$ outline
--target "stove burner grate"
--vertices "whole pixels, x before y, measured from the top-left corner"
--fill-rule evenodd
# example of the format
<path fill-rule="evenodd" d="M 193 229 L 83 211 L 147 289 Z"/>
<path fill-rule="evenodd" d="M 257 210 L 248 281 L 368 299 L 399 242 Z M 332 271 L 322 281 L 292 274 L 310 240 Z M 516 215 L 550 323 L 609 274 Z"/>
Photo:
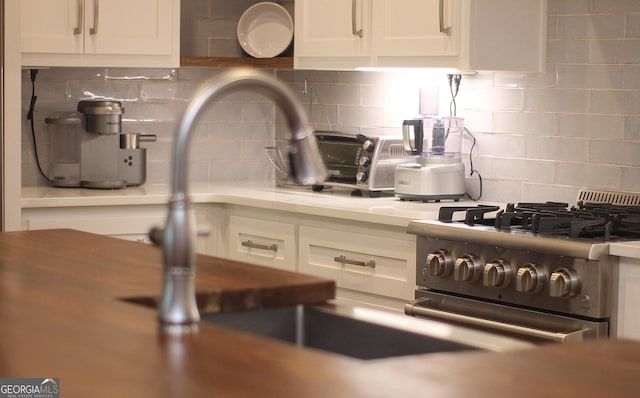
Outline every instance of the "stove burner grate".
<path fill-rule="evenodd" d="M 616 238 L 640 238 L 640 206 L 630 206 L 601 203 L 588 203 L 580 202 L 575 206 L 569 207 L 567 203 L 553 202 L 526 202 L 517 204 L 509 203 L 502 209 L 498 206 L 479 205 L 475 206 L 445 206 L 440 208 L 439 221 L 449 223 L 461 221 L 470 226 L 491 226 L 503 230 L 524 230 L 534 234 L 567 236 L 572 239 L 582 238 L 599 239 L 606 241 Z M 459 213 L 464 213 L 464 220 L 454 220 L 454 216 Z"/>

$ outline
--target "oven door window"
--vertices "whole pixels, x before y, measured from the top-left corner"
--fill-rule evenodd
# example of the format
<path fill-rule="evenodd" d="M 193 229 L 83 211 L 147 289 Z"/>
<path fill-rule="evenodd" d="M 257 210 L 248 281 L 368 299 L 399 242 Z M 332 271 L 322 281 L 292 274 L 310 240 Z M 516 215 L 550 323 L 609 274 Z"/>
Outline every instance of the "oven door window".
<path fill-rule="evenodd" d="M 358 160 L 361 154 L 362 148 L 362 144 L 357 141 L 333 141 L 323 140 L 319 142 L 319 149 L 328 172 L 329 176 L 328 180 L 332 182 L 337 182 L 355 184 L 358 170 Z"/>

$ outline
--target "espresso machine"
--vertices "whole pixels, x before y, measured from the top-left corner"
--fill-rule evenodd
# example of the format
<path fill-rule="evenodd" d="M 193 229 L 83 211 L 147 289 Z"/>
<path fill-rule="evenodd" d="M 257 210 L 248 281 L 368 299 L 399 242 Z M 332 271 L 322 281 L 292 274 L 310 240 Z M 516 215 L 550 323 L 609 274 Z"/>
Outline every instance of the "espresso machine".
<path fill-rule="evenodd" d="M 465 196 L 464 181 L 464 175 L 465 169 L 460 156 L 461 143 L 464 126 L 463 118 L 429 116 L 414 119 L 405 120 L 402 127 L 404 148 L 408 154 L 415 156 L 415 161 L 410 163 L 403 163 L 396 166 L 394 195 L 402 200 L 427 201 L 452 200 L 457 201 Z"/>
<path fill-rule="evenodd" d="M 119 101 L 94 101 L 88 100 L 78 102 L 77 112 L 59 114 L 44 121 L 49 127 L 50 139 L 49 168 L 48 179 L 52 185 L 58 187 L 78 187 L 94 189 L 118 189 L 130 186 L 140 186 L 146 181 L 146 149 L 140 147 L 140 142 L 156 142 L 157 136 L 152 134 L 122 133 L 122 117 L 124 109 Z"/>

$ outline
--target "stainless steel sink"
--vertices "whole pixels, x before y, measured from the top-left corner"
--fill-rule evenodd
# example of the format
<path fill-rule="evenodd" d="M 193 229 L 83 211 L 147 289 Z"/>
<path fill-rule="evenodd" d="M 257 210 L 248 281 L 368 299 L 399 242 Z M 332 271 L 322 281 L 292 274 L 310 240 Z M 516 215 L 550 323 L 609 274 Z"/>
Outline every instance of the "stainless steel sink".
<path fill-rule="evenodd" d="M 393 312 L 365 306 L 347 304 L 340 302 L 229 312 L 219 312 L 218 306 L 210 302 L 207 295 L 202 294 L 195 296 L 200 313 L 201 321 L 232 329 L 286 342 L 302 347 L 320 350 L 361 359 L 375 359 L 407 355 L 472 350 L 482 350 L 499 352 L 534 347 L 531 343 L 431 320 L 410 317 L 398 312 Z M 121 300 L 157 310 L 158 304 L 158 297 L 129 297 Z"/>
<path fill-rule="evenodd" d="M 406 355 L 471 350 L 488 350 L 498 352 L 516 349 L 530 348 L 531 344 L 464 328 L 427 320 L 413 318 L 396 313 L 352 305 L 322 304 L 323 305 L 299 306 L 226 313 L 201 314 L 202 321 L 237 330 L 287 342 L 303 347 L 321 350 L 362 359 L 374 359 Z"/>

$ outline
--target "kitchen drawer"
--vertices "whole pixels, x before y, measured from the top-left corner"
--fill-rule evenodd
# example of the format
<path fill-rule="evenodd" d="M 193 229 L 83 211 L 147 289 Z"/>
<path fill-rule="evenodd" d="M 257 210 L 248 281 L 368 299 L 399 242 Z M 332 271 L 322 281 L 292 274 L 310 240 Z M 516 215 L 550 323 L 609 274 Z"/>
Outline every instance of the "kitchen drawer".
<path fill-rule="evenodd" d="M 296 225 L 288 223 L 231 215 L 229 219 L 228 238 L 227 242 L 228 257 L 235 260 L 287 270 L 296 271 L 297 267 L 296 258 L 297 249 L 296 244 Z"/>
<path fill-rule="evenodd" d="M 415 244 L 414 240 L 397 237 L 367 234 L 365 229 L 360 233 L 307 226 L 303 225 L 299 229 L 299 271 L 305 273 L 335 280 L 338 287 L 390 297 L 409 300 L 413 299 L 415 287 Z"/>

